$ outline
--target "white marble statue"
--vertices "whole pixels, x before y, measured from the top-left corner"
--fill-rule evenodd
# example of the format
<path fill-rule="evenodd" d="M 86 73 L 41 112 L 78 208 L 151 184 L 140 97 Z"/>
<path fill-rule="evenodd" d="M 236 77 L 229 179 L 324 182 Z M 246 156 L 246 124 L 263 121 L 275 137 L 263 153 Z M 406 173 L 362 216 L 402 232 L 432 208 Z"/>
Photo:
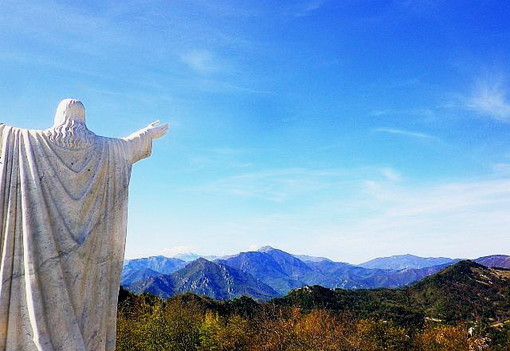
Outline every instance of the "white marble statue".
<path fill-rule="evenodd" d="M 151 155 L 152 140 L 166 134 L 169 125 L 160 125 L 156 122 L 126 138 L 119 139 L 97 136 L 86 128 L 84 105 L 79 100 L 65 99 L 58 105 L 53 127 L 47 130 L 27 130 L 0 124 L 0 350 L 25 350 L 98 351 L 115 349 L 116 310 L 126 235 L 128 187 L 132 164 Z"/>

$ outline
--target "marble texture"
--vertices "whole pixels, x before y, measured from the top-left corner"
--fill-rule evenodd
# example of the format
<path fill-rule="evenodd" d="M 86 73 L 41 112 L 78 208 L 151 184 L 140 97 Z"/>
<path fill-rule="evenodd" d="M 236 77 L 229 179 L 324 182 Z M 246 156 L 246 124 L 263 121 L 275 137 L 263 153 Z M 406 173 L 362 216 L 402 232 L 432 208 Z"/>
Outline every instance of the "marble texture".
<path fill-rule="evenodd" d="M 126 236 L 128 189 L 132 164 L 151 155 L 152 140 L 165 134 L 169 126 L 160 126 L 155 122 L 126 138 L 109 138 L 96 135 L 86 128 L 84 106 L 79 100 L 66 99 L 58 105 L 53 127 L 47 130 L 27 130 L 0 124 L 0 350 L 95 350 L 115 350 L 116 309 Z"/>

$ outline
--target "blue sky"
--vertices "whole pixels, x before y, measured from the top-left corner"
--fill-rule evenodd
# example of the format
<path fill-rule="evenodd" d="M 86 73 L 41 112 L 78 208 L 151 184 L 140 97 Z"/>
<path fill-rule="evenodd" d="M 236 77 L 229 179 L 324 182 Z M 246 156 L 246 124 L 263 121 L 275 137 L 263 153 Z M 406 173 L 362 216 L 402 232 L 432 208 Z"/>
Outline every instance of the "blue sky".
<path fill-rule="evenodd" d="M 503 1 L 361 1 L 260 1 L 223 0 L 154 1 L 20 2 L 7 0 L 0 3 L 0 118 L 3 123 L 39 130 L 50 127 L 57 102 L 66 97 L 80 98 L 86 106 L 89 128 L 101 135 L 123 137 L 158 118 L 172 125 L 168 136 L 156 142 L 152 157 L 135 165 L 131 183 L 129 228 L 126 252 L 127 258 L 189 251 L 220 255 L 270 245 L 295 253 L 323 256 L 355 263 L 379 256 L 408 253 L 426 256 L 474 257 L 510 251 L 510 5 Z"/>

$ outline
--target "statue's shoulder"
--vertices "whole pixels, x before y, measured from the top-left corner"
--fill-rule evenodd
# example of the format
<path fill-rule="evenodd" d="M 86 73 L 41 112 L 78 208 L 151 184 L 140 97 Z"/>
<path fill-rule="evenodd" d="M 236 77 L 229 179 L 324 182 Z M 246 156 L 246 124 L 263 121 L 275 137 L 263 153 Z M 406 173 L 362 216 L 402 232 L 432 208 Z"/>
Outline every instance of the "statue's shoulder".
<path fill-rule="evenodd" d="M 2 140 L 16 136 L 20 136 L 23 137 L 25 131 L 26 134 L 29 130 L 4 124 L 5 123 L 0 123 L 0 140 Z"/>
<path fill-rule="evenodd" d="M 32 133 L 35 132 L 42 132 L 42 130 L 31 129 L 18 127 L 10 125 L 8 125 L 2 122 L 0 122 L 0 128 L 7 129 L 9 130 L 23 132 L 23 131 Z"/>
<path fill-rule="evenodd" d="M 0 127 L 2 130 L 9 131 L 13 131 L 13 132 L 25 130 L 22 128 L 16 127 L 9 125 L 3 124 L 5 123 L 0 123 Z"/>

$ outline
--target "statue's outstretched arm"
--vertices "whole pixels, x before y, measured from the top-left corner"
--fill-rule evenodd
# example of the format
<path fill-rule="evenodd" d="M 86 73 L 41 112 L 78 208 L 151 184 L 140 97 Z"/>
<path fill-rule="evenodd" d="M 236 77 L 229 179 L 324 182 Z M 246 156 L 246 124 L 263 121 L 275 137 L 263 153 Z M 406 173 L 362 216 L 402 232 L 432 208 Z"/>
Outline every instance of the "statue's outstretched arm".
<path fill-rule="evenodd" d="M 156 139 L 161 137 L 165 135 L 168 132 L 169 126 L 168 124 L 159 125 L 160 121 L 158 120 L 149 124 L 145 129 L 151 137 L 152 139 Z"/>
<path fill-rule="evenodd" d="M 150 136 L 151 139 L 155 139 L 159 138 L 163 136 L 168 132 L 169 126 L 168 124 L 160 125 L 159 126 L 160 121 L 158 120 L 151 123 L 146 127 L 136 132 L 125 138 L 123 139 L 131 139 L 140 135 L 144 134 Z"/>
<path fill-rule="evenodd" d="M 151 153 L 152 144 L 152 140 L 159 138 L 165 135 L 169 128 L 168 124 L 159 125 L 159 121 L 154 121 L 144 128 L 138 131 L 123 139 L 127 142 L 127 158 L 131 164 L 141 159 L 148 157 Z"/>

